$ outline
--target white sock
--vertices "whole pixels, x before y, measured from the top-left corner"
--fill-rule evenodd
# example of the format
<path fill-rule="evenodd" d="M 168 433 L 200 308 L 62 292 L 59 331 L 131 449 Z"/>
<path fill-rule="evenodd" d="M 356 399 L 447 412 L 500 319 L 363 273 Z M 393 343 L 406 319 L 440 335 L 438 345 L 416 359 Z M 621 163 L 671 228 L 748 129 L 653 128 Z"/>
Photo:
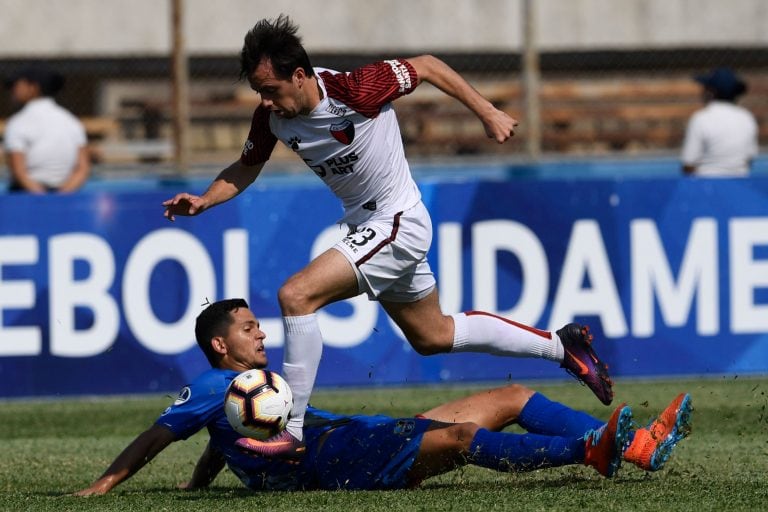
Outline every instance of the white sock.
<path fill-rule="evenodd" d="M 303 426 L 305 413 L 314 384 L 322 353 L 323 341 L 315 313 L 308 315 L 283 317 L 285 333 L 284 356 L 282 374 L 291 389 L 294 401 L 291 415 L 286 428 L 290 434 L 299 440 L 303 440 Z"/>
<path fill-rule="evenodd" d="M 559 338 L 555 333 L 541 330 L 531 327 L 488 313 L 474 311 L 470 312 L 454 314 L 454 340 L 452 352 L 475 352 L 514 357 L 536 357 L 558 362 L 562 362 L 564 355 L 564 350 Z"/>

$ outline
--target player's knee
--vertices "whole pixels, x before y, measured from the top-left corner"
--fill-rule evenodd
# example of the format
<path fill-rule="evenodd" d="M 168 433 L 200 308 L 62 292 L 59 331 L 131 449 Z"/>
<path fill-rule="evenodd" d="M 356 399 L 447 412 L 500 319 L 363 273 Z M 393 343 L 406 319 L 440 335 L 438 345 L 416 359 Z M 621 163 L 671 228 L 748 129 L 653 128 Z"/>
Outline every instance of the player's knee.
<path fill-rule="evenodd" d="M 463 453 L 468 453 L 471 447 L 472 442 L 477 432 L 481 428 L 475 423 L 471 422 L 457 423 L 451 427 L 451 434 L 457 450 Z"/>
<path fill-rule="evenodd" d="M 513 383 L 503 387 L 507 395 L 524 398 L 526 400 L 536 392 L 527 387 L 517 383 Z"/>
<path fill-rule="evenodd" d="M 299 280 L 291 278 L 278 290 L 278 299 L 283 315 L 298 315 L 309 314 L 313 312 L 312 310 L 308 292 Z"/>

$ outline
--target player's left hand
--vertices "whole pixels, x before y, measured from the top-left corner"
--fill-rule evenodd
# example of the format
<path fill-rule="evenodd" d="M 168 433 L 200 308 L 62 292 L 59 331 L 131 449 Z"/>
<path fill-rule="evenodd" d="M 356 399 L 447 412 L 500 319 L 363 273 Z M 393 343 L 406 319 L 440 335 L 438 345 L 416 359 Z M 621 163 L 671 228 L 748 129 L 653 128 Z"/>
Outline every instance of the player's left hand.
<path fill-rule="evenodd" d="M 483 119 L 483 123 L 487 136 L 493 139 L 499 144 L 503 143 L 514 136 L 516 127 L 518 126 L 518 121 L 503 111 L 493 108 L 490 114 Z"/>

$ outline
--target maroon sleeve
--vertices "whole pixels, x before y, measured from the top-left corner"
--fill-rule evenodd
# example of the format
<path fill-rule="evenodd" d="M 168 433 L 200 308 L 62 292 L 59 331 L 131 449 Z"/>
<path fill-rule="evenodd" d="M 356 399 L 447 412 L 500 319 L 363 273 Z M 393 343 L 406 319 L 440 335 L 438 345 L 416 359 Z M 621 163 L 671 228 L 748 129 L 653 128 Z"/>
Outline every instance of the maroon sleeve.
<path fill-rule="evenodd" d="M 320 73 L 329 96 L 342 102 L 367 117 L 376 117 L 384 105 L 396 99 L 413 91 L 418 84 L 418 77 L 414 68 L 406 59 L 395 59 L 373 63 L 359 68 L 349 73 L 340 73 L 336 74 L 326 71 Z"/>
<path fill-rule="evenodd" d="M 260 105 L 254 112 L 248 137 L 244 145 L 240 160 L 243 165 L 251 166 L 266 162 L 269 158 L 275 146 L 277 139 L 269 128 L 269 110 Z"/>

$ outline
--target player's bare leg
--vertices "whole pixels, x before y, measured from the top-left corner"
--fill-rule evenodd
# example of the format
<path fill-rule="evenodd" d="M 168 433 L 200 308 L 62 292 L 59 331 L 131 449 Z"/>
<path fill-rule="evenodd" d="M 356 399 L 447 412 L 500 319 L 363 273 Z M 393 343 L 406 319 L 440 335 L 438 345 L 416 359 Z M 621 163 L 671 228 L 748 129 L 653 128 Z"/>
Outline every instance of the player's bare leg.
<path fill-rule="evenodd" d="M 440 308 L 437 290 L 418 301 L 406 303 L 381 300 L 381 305 L 400 328 L 414 349 L 421 355 L 431 355 L 450 352 L 453 347 L 454 329 L 454 321 L 452 317 L 443 314 Z"/>
<path fill-rule="evenodd" d="M 438 406 L 421 414 L 425 418 L 446 423 L 458 423 L 471 422 L 489 430 L 498 431 L 514 423 L 525 405 L 535 392 L 530 389 L 518 384 L 513 384 L 505 386 L 482 391 Z"/>
<path fill-rule="evenodd" d="M 417 457 L 408 473 L 408 483 L 413 486 L 425 479 L 451 470 L 461 465 L 472 464 L 500 471 L 515 472 L 574 464 L 585 464 L 595 467 L 603 476 L 613 477 L 621 462 L 621 457 L 631 428 L 631 409 L 621 405 L 606 424 L 602 425 L 597 431 L 591 431 L 585 435 L 568 436 L 546 435 L 527 433 L 494 432 L 470 422 L 454 424 L 436 422 L 424 433 Z"/>
<path fill-rule="evenodd" d="M 468 463 L 466 455 L 470 449 L 472 440 L 479 428 L 476 424 L 471 423 L 449 424 L 435 422 L 423 436 L 416 459 L 408 472 L 408 485 L 414 487 L 427 478 L 445 473 Z"/>
<path fill-rule="evenodd" d="M 304 268 L 289 278 L 279 290 L 278 295 L 281 311 L 284 316 L 297 316 L 311 314 L 327 304 L 354 297 L 360 294 L 357 277 L 348 260 L 338 251 L 334 249 L 329 249 L 314 259 Z"/>
<path fill-rule="evenodd" d="M 440 308 L 437 289 L 419 301 L 407 303 L 381 301 L 383 307 L 403 331 L 410 343 L 418 353 L 425 355 L 450 352 L 476 352 L 517 357 L 537 357 L 562 362 L 563 349 L 554 333 L 533 328 L 492 314 L 474 311 L 452 315 L 444 315 Z"/>
<path fill-rule="evenodd" d="M 301 440 L 304 414 L 314 383 L 322 352 L 323 341 L 315 313 L 320 308 L 329 303 L 358 295 L 358 284 L 356 275 L 345 257 L 336 250 L 330 249 L 320 255 L 300 271 L 288 279 L 278 292 L 278 297 L 284 321 L 285 335 L 284 358 L 282 372 L 293 392 L 294 398 L 294 406 L 292 416 L 289 420 L 287 429 L 292 436 Z"/>
<path fill-rule="evenodd" d="M 452 352 L 468 352 L 485 353 L 513 357 L 530 357 L 541 358 L 557 362 L 589 387 L 604 404 L 609 404 L 613 398 L 612 383 L 608 375 L 607 367 L 597 356 L 591 346 L 592 338 L 587 328 L 576 324 L 569 324 L 556 332 L 541 330 L 483 311 L 470 311 L 444 316 L 439 305 L 438 293 L 436 289 L 422 299 L 408 303 L 381 301 L 382 306 L 401 329 L 415 350 L 422 355 Z"/>
<path fill-rule="evenodd" d="M 336 250 L 330 249 L 319 256 L 298 273 L 289 278 L 279 291 L 278 296 L 283 316 L 285 331 L 284 359 L 281 373 L 293 392 L 294 404 L 285 432 L 265 441 L 245 440 L 238 442 L 242 449 L 260 456 L 276 458 L 295 458 L 303 454 L 303 426 L 304 416 L 314 384 L 321 357 L 323 342 L 315 312 L 324 305 L 359 295 L 357 276 L 346 258 Z"/>

